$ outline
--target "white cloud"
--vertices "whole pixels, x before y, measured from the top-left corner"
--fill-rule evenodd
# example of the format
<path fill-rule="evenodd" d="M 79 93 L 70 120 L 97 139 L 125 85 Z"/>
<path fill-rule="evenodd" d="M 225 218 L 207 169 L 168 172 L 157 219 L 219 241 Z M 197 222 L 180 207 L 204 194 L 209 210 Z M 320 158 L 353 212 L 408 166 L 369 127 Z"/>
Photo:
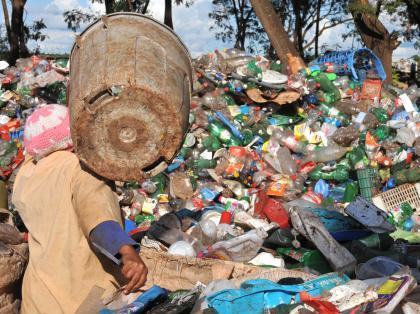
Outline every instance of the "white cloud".
<path fill-rule="evenodd" d="M 92 4 L 90 0 L 39 0 L 35 1 L 28 1 L 26 8 L 27 13 L 26 20 L 28 24 L 37 19 L 43 18 L 47 26 L 45 33 L 50 37 L 40 44 L 42 51 L 49 52 L 69 52 L 74 42 L 74 33 L 68 29 L 63 17 L 63 11 L 70 10 L 76 8 L 97 12 L 104 13 L 104 4 L 98 3 Z M 212 23 L 208 15 L 212 7 L 211 1 L 207 0 L 195 0 L 194 4 L 188 8 L 183 5 L 179 6 L 173 5 L 173 20 L 175 31 L 181 38 L 187 46 L 193 56 L 212 51 L 217 48 L 222 49 L 230 46 L 230 44 L 215 40 L 214 32 L 208 31 Z M 325 44 L 331 49 L 340 49 L 359 48 L 361 45 L 352 39 L 342 40 L 341 34 L 347 30 L 344 24 L 325 31 L 319 39 L 320 47 Z M 164 0 L 151 0 L 149 8 L 153 17 L 163 23 L 164 13 Z M 394 59 L 406 58 L 411 56 L 417 52 L 411 45 L 406 45 L 397 49 L 394 53 Z M 389 27 L 390 21 L 385 17 L 384 22 Z M 34 42 L 29 45 L 34 47 Z M 0 18 L 2 18 L 2 12 L 0 12 Z"/>
<path fill-rule="evenodd" d="M 55 5 L 57 8 L 61 8 L 63 11 L 68 10 L 70 10 L 79 6 L 79 1 L 77 0 L 53 0 L 51 3 L 51 5 Z"/>

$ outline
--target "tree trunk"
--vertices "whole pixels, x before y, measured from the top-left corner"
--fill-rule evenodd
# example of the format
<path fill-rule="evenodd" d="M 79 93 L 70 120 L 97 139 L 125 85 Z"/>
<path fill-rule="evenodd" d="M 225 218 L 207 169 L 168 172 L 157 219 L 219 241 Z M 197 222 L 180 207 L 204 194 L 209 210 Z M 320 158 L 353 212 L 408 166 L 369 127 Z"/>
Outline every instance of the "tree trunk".
<path fill-rule="evenodd" d="M 400 44 L 396 37 L 391 36 L 389 32 L 376 16 L 363 13 L 352 12 L 355 24 L 358 31 L 364 44 L 370 49 L 379 57 L 381 61 L 387 76 L 385 82 L 390 83 L 392 82 L 392 56 L 393 52 Z M 369 5 L 368 0 L 357 0 L 356 2 L 360 5 Z"/>
<path fill-rule="evenodd" d="M 293 0 L 292 2 L 293 8 L 295 15 L 295 25 L 296 39 L 295 43 L 294 43 L 299 53 L 302 58 L 304 57 L 303 44 L 302 27 L 301 6 L 300 0 Z"/>
<path fill-rule="evenodd" d="M 146 1 L 142 10 L 142 14 L 146 14 L 147 12 L 148 7 L 150 2 L 150 0 L 146 0 Z"/>
<path fill-rule="evenodd" d="M 299 56 L 298 52 L 293 44 L 290 40 L 287 34 L 281 21 L 277 15 L 273 6 L 269 0 L 250 0 L 252 6 L 256 14 L 264 28 L 276 52 L 277 56 L 281 61 L 284 65 L 288 64 L 288 59 L 286 54 L 290 53 L 294 56 Z"/>
<path fill-rule="evenodd" d="M 24 25 L 23 21 L 24 7 L 26 3 L 26 0 L 11 0 L 12 6 L 11 29 L 11 35 L 9 60 L 11 64 L 15 64 L 16 60 L 20 57 L 25 57 L 30 56 L 25 42 L 25 35 L 23 29 Z"/>
<path fill-rule="evenodd" d="M 172 12 L 172 0 L 165 0 L 165 7 L 164 20 L 164 24 L 173 29 Z"/>
<path fill-rule="evenodd" d="M 105 0 L 105 4 L 106 14 L 109 14 L 114 12 L 114 0 Z"/>
<path fill-rule="evenodd" d="M 315 36 L 315 57 L 317 58 L 319 55 L 319 46 L 318 48 L 319 42 L 319 31 L 320 15 L 322 3 L 322 0 L 318 0 L 317 7 L 316 25 Z"/>
<path fill-rule="evenodd" d="M 11 28 L 9 16 L 6 0 L 2 0 L 2 4 L 4 17 L 5 25 L 6 28 L 9 45 L 10 45 L 11 37 L 10 39 L 11 32 Z"/>

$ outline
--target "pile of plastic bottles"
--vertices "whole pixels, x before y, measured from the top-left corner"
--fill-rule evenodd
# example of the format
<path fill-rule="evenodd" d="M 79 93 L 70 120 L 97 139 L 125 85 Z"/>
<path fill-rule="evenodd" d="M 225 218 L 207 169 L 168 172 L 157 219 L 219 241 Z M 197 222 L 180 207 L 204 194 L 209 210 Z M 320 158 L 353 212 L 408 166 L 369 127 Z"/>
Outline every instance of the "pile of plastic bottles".
<path fill-rule="evenodd" d="M 26 119 L 38 105 L 49 103 L 66 103 L 66 84 L 68 69 L 66 69 L 67 60 L 58 60 L 54 62 L 36 56 L 25 59 L 19 59 L 14 67 L 10 67 L 6 61 L 1 61 L 0 68 L 0 148 L 0 174 L 3 179 L 7 178 L 17 167 L 24 160 L 23 151 L 23 128 Z"/>
<path fill-rule="evenodd" d="M 333 272 L 344 272 L 356 280 L 339 283 L 348 287 L 361 284 L 356 290 L 364 296 L 357 305 L 371 311 L 381 308 L 389 314 L 420 277 L 418 270 L 420 259 L 419 193 L 415 186 L 420 177 L 418 158 L 420 151 L 418 101 L 419 89 L 413 85 L 403 91 L 383 84 L 373 62 L 361 53 L 353 66 L 363 80 L 355 79 L 353 72 L 345 64 L 315 63 L 308 67 L 291 57 L 287 76 L 281 73 L 282 67 L 279 61 L 271 61 L 259 56 L 255 57 L 234 48 L 204 55 L 195 60 L 196 78 L 190 118 L 191 127 L 180 153 L 164 173 L 142 182 L 125 184 L 120 190 L 122 203 L 129 219 L 137 223 L 130 232 L 139 242 L 156 240 L 165 245 L 170 254 L 202 258 L 212 258 L 275 267 L 297 269 L 317 275 Z M 251 293 L 247 287 L 207 296 L 208 306 L 220 313 L 232 313 L 247 307 L 230 299 Z M 408 291 L 396 297 L 392 292 L 381 294 L 382 284 L 400 269 L 410 282 Z M 340 311 L 355 307 L 341 300 L 334 303 Z M 398 205 L 391 208 L 382 195 L 394 198 Z M 381 277 L 382 283 L 372 286 L 364 280 Z M 261 308 L 275 308 L 281 301 L 276 304 L 260 304 Z M 378 301 L 383 298 L 392 300 L 385 304 Z M 363 73 L 357 68 L 363 63 Z"/>
<path fill-rule="evenodd" d="M 420 192 L 419 188 L 420 120 L 418 109 L 420 91 L 417 86 L 409 86 L 404 90 L 383 84 L 377 62 L 365 51 L 357 55 L 353 64 L 316 61 L 308 66 L 290 55 L 287 71 L 279 61 L 250 55 L 235 48 L 204 55 L 194 60 L 195 77 L 190 119 L 190 130 L 178 155 L 164 172 L 152 178 L 138 182 L 116 183 L 121 206 L 126 215 L 126 231 L 143 246 L 158 248 L 170 254 L 202 259 L 215 259 L 282 269 L 294 269 L 313 275 L 311 282 L 297 281 L 277 283 L 262 279 L 246 282 L 239 287 L 232 283 L 214 284 L 193 293 L 202 296 L 192 312 L 209 308 L 219 313 L 261 313 L 268 309 L 291 313 L 303 306 L 319 313 L 337 313 L 357 309 L 361 312 L 391 313 L 406 297 L 407 312 L 416 308 L 407 299 L 420 277 Z M 23 158 L 22 145 L 24 120 L 36 106 L 43 103 L 65 103 L 66 64 L 32 57 L 21 61 L 16 68 L 2 69 L 0 166 L 4 179 L 9 178 Z"/>

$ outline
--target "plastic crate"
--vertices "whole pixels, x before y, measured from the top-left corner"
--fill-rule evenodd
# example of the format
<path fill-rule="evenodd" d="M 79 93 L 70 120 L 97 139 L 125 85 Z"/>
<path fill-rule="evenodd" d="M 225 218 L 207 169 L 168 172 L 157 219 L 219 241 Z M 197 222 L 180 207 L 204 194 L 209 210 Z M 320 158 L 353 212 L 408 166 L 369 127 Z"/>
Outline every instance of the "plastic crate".
<path fill-rule="evenodd" d="M 420 207 L 420 182 L 415 184 L 405 184 L 400 186 L 377 195 L 372 200 L 375 205 L 380 208 L 388 212 L 389 212 L 396 208 L 401 206 L 401 204 L 405 202 L 409 203 L 412 207 L 419 211 Z"/>
<path fill-rule="evenodd" d="M 366 71 L 372 70 L 372 66 L 374 66 L 376 72 L 383 82 L 386 78 L 386 73 L 380 60 L 371 50 L 366 48 L 361 48 L 363 49 L 358 49 L 342 51 L 333 51 L 325 53 L 324 55 L 311 62 L 311 64 L 321 64 L 329 62 L 341 65 L 347 65 L 348 69 L 350 70 L 353 77 L 356 80 L 364 81 L 366 77 Z"/>
<path fill-rule="evenodd" d="M 372 168 L 366 168 L 362 169 L 358 169 L 357 172 L 358 182 L 361 196 L 365 199 L 367 200 L 371 200 L 373 196 L 377 193 L 378 183 L 378 174 L 376 169 Z"/>

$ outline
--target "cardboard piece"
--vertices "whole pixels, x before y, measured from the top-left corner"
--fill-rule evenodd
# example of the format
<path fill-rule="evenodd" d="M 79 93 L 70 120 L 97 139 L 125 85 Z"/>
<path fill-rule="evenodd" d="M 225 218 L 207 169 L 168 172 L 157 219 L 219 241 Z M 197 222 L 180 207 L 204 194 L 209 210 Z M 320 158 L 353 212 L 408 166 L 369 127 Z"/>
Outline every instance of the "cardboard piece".
<path fill-rule="evenodd" d="M 143 289 L 146 290 L 155 284 L 172 291 L 179 290 L 189 290 L 194 288 L 197 282 L 207 285 L 212 281 L 218 279 L 232 279 L 239 283 L 250 279 L 263 278 L 272 280 L 276 282 L 282 278 L 289 277 L 299 277 L 306 281 L 314 278 L 315 276 L 304 272 L 280 268 L 272 269 L 228 261 L 217 260 L 213 259 L 199 259 L 190 257 L 176 256 L 163 252 L 158 252 L 152 249 L 146 248 L 142 248 L 140 255 L 148 268 L 148 279 L 146 285 Z"/>

